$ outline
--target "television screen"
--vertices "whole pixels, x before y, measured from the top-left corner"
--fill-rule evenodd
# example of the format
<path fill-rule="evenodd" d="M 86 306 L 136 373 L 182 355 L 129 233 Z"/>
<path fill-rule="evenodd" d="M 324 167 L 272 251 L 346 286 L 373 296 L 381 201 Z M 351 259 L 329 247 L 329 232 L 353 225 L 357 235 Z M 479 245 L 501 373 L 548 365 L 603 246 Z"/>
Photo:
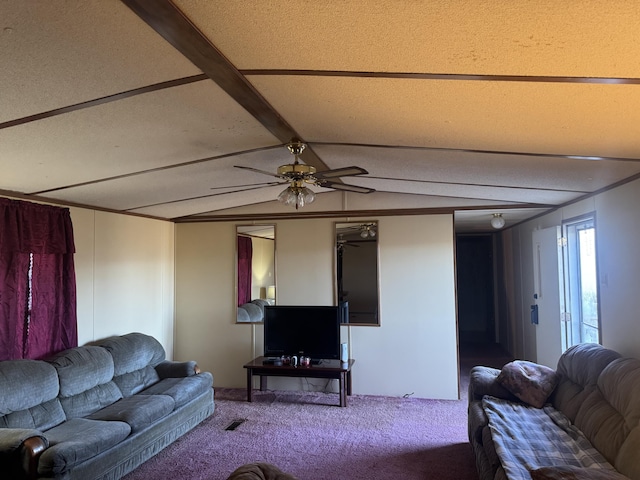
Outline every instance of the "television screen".
<path fill-rule="evenodd" d="M 340 309 L 335 306 L 265 306 L 264 329 L 264 356 L 299 355 L 308 356 L 315 360 L 340 358 Z"/>

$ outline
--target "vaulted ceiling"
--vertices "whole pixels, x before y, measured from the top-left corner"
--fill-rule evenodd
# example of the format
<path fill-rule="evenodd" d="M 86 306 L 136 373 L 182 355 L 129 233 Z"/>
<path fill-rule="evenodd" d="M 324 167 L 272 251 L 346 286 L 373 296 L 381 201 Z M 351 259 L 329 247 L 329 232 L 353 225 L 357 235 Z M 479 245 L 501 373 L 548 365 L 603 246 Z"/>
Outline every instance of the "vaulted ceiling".
<path fill-rule="evenodd" d="M 535 1 L 395 0 L 364 1 L 258 0 L 128 0 L 38 1 L 6 0 L 0 4 L 0 194 L 181 221 L 329 216 L 455 212 L 457 231 L 487 231 L 492 213 L 501 212 L 509 225 L 640 176 L 640 4 L 634 0 Z M 297 211 L 274 200 L 284 187 L 277 178 L 234 166 L 243 166 L 275 173 L 279 165 L 293 161 L 284 144 L 297 137 L 308 145 L 301 159 L 321 170 L 357 165 L 369 171 L 367 175 L 343 178 L 342 182 L 377 190 L 363 195 L 316 187 L 317 201 Z"/>

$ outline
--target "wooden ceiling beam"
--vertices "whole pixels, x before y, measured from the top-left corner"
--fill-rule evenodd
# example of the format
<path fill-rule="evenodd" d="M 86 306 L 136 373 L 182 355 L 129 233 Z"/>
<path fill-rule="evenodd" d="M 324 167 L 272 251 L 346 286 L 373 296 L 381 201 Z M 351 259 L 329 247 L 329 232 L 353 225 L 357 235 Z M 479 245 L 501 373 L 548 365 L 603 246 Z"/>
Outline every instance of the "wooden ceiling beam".
<path fill-rule="evenodd" d="M 219 86 L 232 98 L 255 118 L 284 145 L 294 139 L 303 140 L 293 128 L 267 101 L 240 72 L 183 13 L 169 0 L 121 0 L 147 24 Z M 303 160 L 320 171 L 329 169 L 326 165 L 309 147 L 302 155 Z"/>

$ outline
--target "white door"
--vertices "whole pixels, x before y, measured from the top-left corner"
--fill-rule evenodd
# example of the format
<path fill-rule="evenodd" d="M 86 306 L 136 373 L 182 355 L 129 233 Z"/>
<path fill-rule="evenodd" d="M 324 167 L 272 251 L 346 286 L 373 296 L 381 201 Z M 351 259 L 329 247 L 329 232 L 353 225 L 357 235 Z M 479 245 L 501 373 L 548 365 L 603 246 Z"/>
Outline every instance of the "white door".
<path fill-rule="evenodd" d="M 555 369 L 562 352 L 561 308 L 560 281 L 562 254 L 560 240 L 560 226 L 533 231 L 534 285 L 534 292 L 532 300 L 532 310 L 537 306 L 536 345 L 537 362 Z M 535 316 L 532 311 L 532 320 Z"/>

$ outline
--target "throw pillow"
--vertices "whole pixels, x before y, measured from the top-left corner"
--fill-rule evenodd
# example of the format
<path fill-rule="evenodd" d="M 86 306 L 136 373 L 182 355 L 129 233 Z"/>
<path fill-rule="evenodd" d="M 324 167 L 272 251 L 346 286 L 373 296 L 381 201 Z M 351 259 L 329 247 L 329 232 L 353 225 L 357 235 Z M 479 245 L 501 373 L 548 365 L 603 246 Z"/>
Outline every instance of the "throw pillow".
<path fill-rule="evenodd" d="M 235 470 L 226 480 L 297 480 L 296 478 L 282 471 L 276 466 L 266 463 L 250 463 L 242 466 Z"/>
<path fill-rule="evenodd" d="M 502 369 L 496 380 L 500 384 L 524 402 L 537 408 L 542 408 L 549 396 L 555 388 L 558 382 L 558 374 L 551 368 L 531 362 L 520 360 L 516 360 L 505 365 Z"/>
<path fill-rule="evenodd" d="M 613 470 L 593 468 L 589 468 L 570 466 L 552 466 L 539 468 L 530 472 L 532 480 L 629 480 L 627 477 Z"/>

